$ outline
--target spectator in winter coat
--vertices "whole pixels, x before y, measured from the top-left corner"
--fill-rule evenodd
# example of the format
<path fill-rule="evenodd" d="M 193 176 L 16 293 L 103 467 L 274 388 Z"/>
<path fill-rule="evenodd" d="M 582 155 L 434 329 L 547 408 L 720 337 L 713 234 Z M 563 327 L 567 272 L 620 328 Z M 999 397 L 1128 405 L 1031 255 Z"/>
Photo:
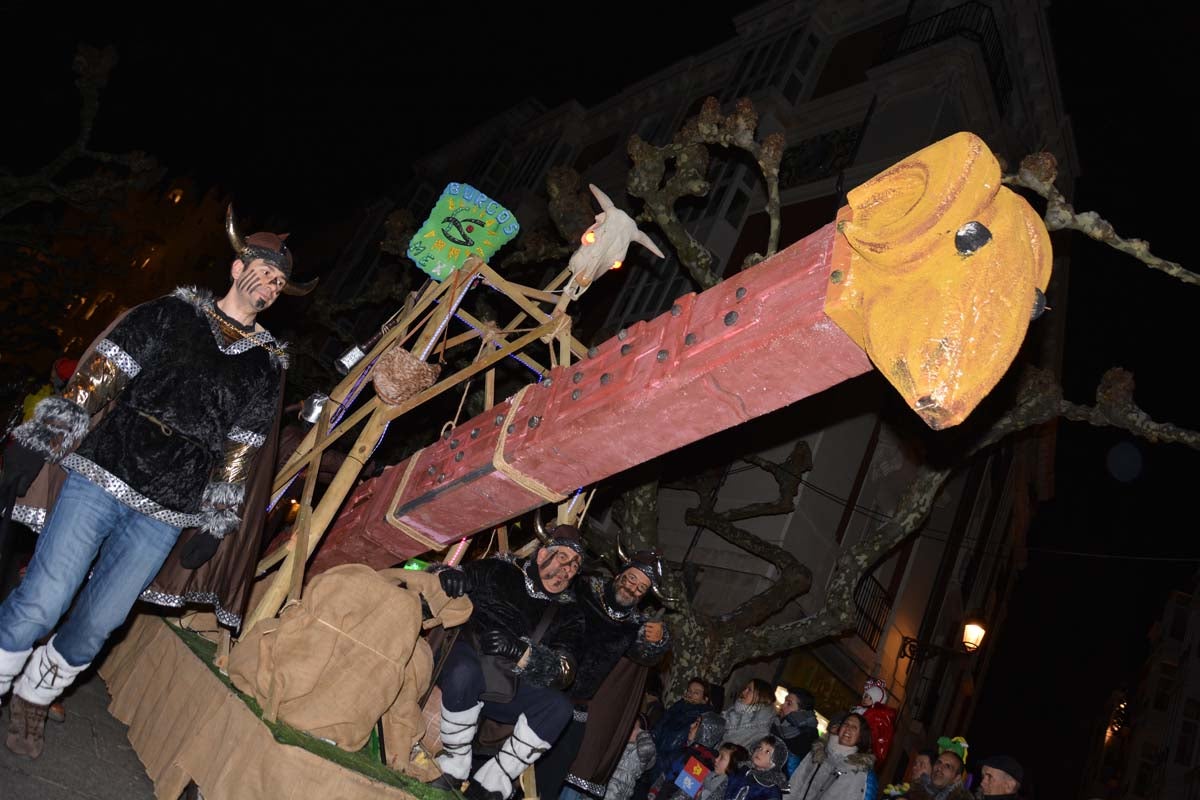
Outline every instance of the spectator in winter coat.
<path fill-rule="evenodd" d="M 607 784 L 604 800 L 628 800 L 632 795 L 634 787 L 640 775 L 655 763 L 655 749 L 652 737 L 646 729 L 646 717 L 640 713 L 636 720 L 628 742 Z"/>
<path fill-rule="evenodd" d="M 811 751 L 811 747 L 818 737 L 817 722 L 814 710 L 815 701 L 811 693 L 801 688 L 794 688 L 789 690 L 772 726 L 772 733 L 782 739 L 786 744 L 789 751 L 789 757 L 784 769 L 785 774 L 789 776 L 802 759 Z"/>
<path fill-rule="evenodd" d="M 783 740 L 775 736 L 767 736 L 758 743 L 747 767 L 731 775 L 728 781 L 724 800 L 781 800 L 783 789 L 788 786 L 787 779 L 782 770 L 789 752 Z"/>
<path fill-rule="evenodd" d="M 705 712 L 693 722 L 688 734 L 687 743 L 682 752 L 659 778 L 651 789 L 650 795 L 658 800 L 684 800 L 686 796 L 683 791 L 676 783 L 676 779 L 683 770 L 689 760 L 693 758 L 711 771 L 715 766 L 718 745 L 724 733 L 724 720 L 721 715 L 715 712 Z"/>
<path fill-rule="evenodd" d="M 873 769 L 875 760 L 872 750 L 870 727 L 860 714 L 850 713 L 840 725 L 837 736 L 825 741 L 818 740 L 790 778 L 788 800 L 874 800 L 878 793 L 878 783 Z"/>
<path fill-rule="evenodd" d="M 722 713 L 725 719 L 725 739 L 748 748 L 753 747 L 770 733 L 771 726 L 775 719 L 773 688 L 766 681 L 759 679 L 751 679 L 739 694 L 736 703 Z"/>
<path fill-rule="evenodd" d="M 693 723 L 701 714 L 715 710 L 709 704 L 709 690 L 706 682 L 698 677 L 693 677 L 689 682 L 682 698 L 671 705 L 665 712 L 653 730 L 653 736 L 657 757 L 657 774 L 664 774 L 685 747 L 689 730 Z"/>
<path fill-rule="evenodd" d="M 746 766 L 750 760 L 749 752 L 744 747 L 725 741 L 720 747 L 715 762 L 714 770 L 705 778 L 700 794 L 696 800 L 724 800 L 728 777 Z"/>

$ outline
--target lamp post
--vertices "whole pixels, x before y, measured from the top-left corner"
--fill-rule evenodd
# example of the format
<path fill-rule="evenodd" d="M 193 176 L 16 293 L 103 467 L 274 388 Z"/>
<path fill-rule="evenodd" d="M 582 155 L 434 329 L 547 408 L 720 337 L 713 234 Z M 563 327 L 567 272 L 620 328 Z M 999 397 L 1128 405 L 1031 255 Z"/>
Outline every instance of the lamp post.
<path fill-rule="evenodd" d="M 911 637 L 903 637 L 899 655 L 903 658 L 908 658 L 918 662 L 935 655 L 945 655 L 956 656 L 969 655 L 979 648 L 986 634 L 986 625 L 979 617 L 971 616 L 964 621 L 960 647 L 948 647 L 927 642 Z"/>

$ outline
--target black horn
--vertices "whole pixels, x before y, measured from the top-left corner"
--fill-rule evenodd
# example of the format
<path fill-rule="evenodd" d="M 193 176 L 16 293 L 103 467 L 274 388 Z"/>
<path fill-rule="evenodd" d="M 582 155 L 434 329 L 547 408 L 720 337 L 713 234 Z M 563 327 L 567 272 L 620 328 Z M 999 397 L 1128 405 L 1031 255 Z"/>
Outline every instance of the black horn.
<path fill-rule="evenodd" d="M 230 202 L 227 207 L 226 219 L 225 220 L 226 231 L 231 245 L 239 257 L 245 248 L 245 243 L 241 236 L 237 230 L 232 203 Z"/>

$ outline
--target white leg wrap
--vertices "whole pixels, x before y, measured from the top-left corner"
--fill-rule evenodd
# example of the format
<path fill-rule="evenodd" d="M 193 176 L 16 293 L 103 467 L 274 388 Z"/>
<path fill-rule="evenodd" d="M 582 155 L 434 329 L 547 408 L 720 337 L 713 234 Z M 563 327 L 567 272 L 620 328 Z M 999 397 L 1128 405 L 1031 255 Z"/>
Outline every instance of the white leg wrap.
<path fill-rule="evenodd" d="M 502 745 L 496 756 L 489 760 L 475 772 L 474 779 L 478 784 L 489 791 L 499 793 L 501 797 L 508 798 L 512 795 L 514 783 L 528 767 L 534 763 L 552 745 L 536 735 L 528 723 L 523 713 L 518 719 L 512 734 Z"/>
<path fill-rule="evenodd" d="M 443 751 L 435 760 L 444 773 L 461 781 L 467 779 L 470 770 L 473 740 L 475 736 L 483 703 L 479 702 L 474 706 L 459 712 L 450 711 L 443 707 L 441 712 L 440 735 Z"/>
<path fill-rule="evenodd" d="M 32 651 L 32 649 L 19 652 L 10 652 L 0 648 L 0 698 L 8 692 Z"/>
<path fill-rule="evenodd" d="M 30 703 L 37 705 L 48 705 L 58 698 L 62 693 L 89 664 L 76 667 L 68 664 L 62 656 L 53 647 L 54 642 L 53 638 L 46 644 L 36 649 L 14 687 L 14 693 Z"/>

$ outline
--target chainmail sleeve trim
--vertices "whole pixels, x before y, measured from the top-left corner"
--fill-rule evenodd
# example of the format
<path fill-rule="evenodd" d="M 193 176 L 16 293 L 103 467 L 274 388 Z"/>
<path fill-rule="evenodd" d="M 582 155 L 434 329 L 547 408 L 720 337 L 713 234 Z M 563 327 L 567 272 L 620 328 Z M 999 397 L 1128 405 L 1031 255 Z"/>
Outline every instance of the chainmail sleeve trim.
<path fill-rule="evenodd" d="M 75 472 L 98 486 L 108 494 L 121 503 L 144 515 L 178 528 L 197 527 L 201 522 L 201 514 L 189 514 L 166 508 L 135 490 L 127 483 L 94 462 L 75 452 L 62 459 L 61 466 L 70 471 Z"/>

